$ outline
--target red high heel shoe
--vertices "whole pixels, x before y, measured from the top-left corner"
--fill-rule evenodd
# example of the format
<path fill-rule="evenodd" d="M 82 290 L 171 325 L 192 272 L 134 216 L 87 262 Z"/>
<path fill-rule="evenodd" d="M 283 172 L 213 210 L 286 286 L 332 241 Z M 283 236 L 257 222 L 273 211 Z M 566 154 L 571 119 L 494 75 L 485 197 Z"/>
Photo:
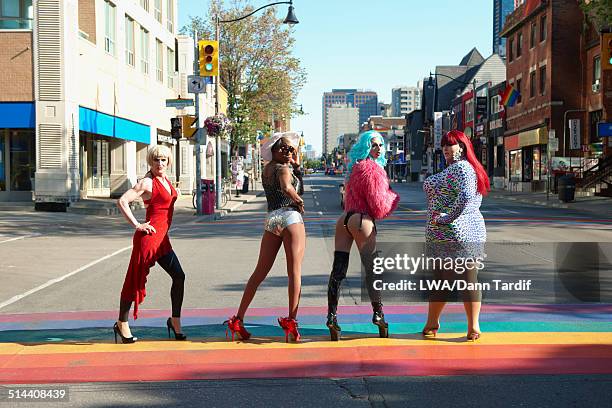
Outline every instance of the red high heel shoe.
<path fill-rule="evenodd" d="M 228 331 L 231 332 L 231 340 L 234 341 L 234 334 L 237 332 L 240 337 L 244 340 L 248 340 L 251 335 L 244 327 L 242 319 L 236 316 L 233 316 L 229 319 L 223 323 L 227 325 L 226 334 L 226 340 L 228 337 Z"/>
<path fill-rule="evenodd" d="M 278 318 L 278 322 L 280 326 L 285 332 L 285 339 L 287 343 L 289 340 L 289 334 L 292 334 L 295 342 L 299 342 L 301 337 L 298 328 L 298 324 L 297 320 L 287 317 L 282 318 Z"/>

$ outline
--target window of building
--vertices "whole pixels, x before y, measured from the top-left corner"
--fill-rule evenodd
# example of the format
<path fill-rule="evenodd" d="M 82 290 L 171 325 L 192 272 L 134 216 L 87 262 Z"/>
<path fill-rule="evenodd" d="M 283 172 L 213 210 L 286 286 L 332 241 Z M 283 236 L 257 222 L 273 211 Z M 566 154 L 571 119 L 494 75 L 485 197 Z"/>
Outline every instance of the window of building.
<path fill-rule="evenodd" d="M 500 110 L 500 105 L 501 97 L 500 95 L 496 95 L 490 98 L 490 111 L 491 115 L 498 113 Z"/>
<path fill-rule="evenodd" d="M 156 41 L 156 75 L 157 81 L 164 83 L 163 82 L 163 45 L 161 41 L 157 40 Z"/>
<path fill-rule="evenodd" d="M 523 38 L 522 33 L 519 33 L 517 37 L 516 53 L 516 57 L 519 58 L 522 54 L 522 40 Z"/>
<path fill-rule="evenodd" d="M 510 63 L 513 60 L 514 56 L 514 39 L 512 38 L 510 38 L 508 42 L 508 47 L 507 51 L 508 53 L 508 59 Z"/>
<path fill-rule="evenodd" d="M 134 29 L 134 20 L 127 15 L 125 15 L 125 56 L 127 64 L 133 67 L 135 66 L 135 52 Z"/>
<path fill-rule="evenodd" d="M 162 0 L 154 0 L 154 15 L 156 20 L 161 23 L 162 21 Z"/>
<path fill-rule="evenodd" d="M 530 40 L 530 48 L 534 48 L 535 47 L 537 31 L 537 27 L 535 22 L 534 21 L 531 25 Z"/>
<path fill-rule="evenodd" d="M 9 159 L 10 189 L 13 191 L 31 191 L 33 187 L 35 168 L 35 136 L 33 130 L 11 130 L 9 140 Z"/>
<path fill-rule="evenodd" d="M 167 0 L 167 10 L 166 14 L 167 24 L 167 28 L 172 34 L 174 31 L 173 25 L 174 23 L 174 0 Z"/>
<path fill-rule="evenodd" d="M 531 73 L 530 71 L 530 81 L 529 85 L 530 91 L 530 98 L 531 98 L 535 97 L 536 91 L 536 71 L 532 71 Z"/>
<path fill-rule="evenodd" d="M 601 58 L 599 55 L 593 58 L 593 71 L 592 90 L 595 94 L 595 92 L 599 92 L 600 87 L 601 75 Z"/>
<path fill-rule="evenodd" d="M 141 26 L 140 31 L 140 62 L 141 72 L 145 74 L 149 74 L 149 32 Z"/>
<path fill-rule="evenodd" d="M 174 62 L 175 64 L 174 52 L 171 48 L 167 48 L 167 84 L 169 88 L 173 88 L 174 86 L 174 79 L 175 71 Z"/>
<path fill-rule="evenodd" d="M 32 29 L 33 11 L 32 0 L 0 0 L 0 29 Z"/>
<path fill-rule="evenodd" d="M 543 15 L 540 19 L 540 42 L 542 42 L 546 40 L 547 36 L 547 19 L 546 15 Z"/>
<path fill-rule="evenodd" d="M 517 99 L 517 103 L 521 103 L 522 101 L 522 91 L 521 87 L 522 83 L 522 79 L 517 79 L 516 82 L 516 88 L 519 93 Z"/>
<path fill-rule="evenodd" d="M 540 66 L 540 93 L 541 95 L 545 95 L 546 91 L 546 80 L 547 82 L 546 73 L 546 66 L 542 66 L 541 68 Z"/>
<path fill-rule="evenodd" d="M 104 3 L 105 27 L 105 51 L 110 54 L 114 56 L 115 54 L 115 44 L 116 22 L 116 8 L 113 4 L 106 0 Z"/>
<path fill-rule="evenodd" d="M 143 9 L 148 12 L 149 10 L 149 0 L 140 0 L 140 4 Z"/>
<path fill-rule="evenodd" d="M 510 164 L 509 162 L 510 167 L 509 172 L 511 181 L 522 181 L 522 151 L 520 150 L 510 151 Z"/>

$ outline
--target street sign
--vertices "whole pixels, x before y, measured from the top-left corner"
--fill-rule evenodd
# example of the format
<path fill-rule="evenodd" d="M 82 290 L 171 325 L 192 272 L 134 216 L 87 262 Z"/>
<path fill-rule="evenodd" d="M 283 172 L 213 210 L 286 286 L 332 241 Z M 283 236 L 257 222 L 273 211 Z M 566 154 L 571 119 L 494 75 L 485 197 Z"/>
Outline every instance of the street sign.
<path fill-rule="evenodd" d="M 580 119 L 570 119 L 569 121 L 570 135 L 570 148 L 573 149 L 580 149 L 581 144 L 580 133 Z"/>
<path fill-rule="evenodd" d="M 182 109 L 189 106 L 193 106 L 194 104 L 194 100 L 192 99 L 166 99 L 166 107 L 173 107 L 178 109 Z"/>
<path fill-rule="evenodd" d="M 205 92 L 205 79 L 202 77 L 194 75 L 190 75 L 189 77 L 188 75 L 188 93 L 193 93 L 195 94 Z"/>
<path fill-rule="evenodd" d="M 556 138 L 552 139 L 549 139 L 548 142 L 548 150 L 551 151 L 555 152 L 558 151 L 559 146 L 558 139 Z"/>

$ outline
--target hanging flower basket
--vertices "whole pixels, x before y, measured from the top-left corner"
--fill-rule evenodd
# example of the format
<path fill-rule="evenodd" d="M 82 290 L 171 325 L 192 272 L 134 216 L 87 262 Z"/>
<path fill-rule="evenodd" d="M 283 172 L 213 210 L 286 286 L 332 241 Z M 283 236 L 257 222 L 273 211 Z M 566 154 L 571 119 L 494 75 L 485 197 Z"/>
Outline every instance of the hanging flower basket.
<path fill-rule="evenodd" d="M 232 124 L 229 118 L 227 118 L 224 114 L 220 113 L 217 115 L 211 116 L 205 119 L 204 124 L 207 129 L 207 134 L 214 137 L 218 136 L 225 137 L 231 132 L 232 128 Z"/>

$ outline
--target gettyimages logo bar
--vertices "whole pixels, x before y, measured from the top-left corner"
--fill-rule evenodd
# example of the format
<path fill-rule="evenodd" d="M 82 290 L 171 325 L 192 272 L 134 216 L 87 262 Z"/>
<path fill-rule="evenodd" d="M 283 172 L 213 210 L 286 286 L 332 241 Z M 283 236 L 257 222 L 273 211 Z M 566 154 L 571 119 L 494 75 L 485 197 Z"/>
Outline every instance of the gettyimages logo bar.
<path fill-rule="evenodd" d="M 439 301 L 482 300 L 490 303 L 571 304 L 584 302 L 599 303 L 612 303 L 612 243 L 583 242 L 551 243 L 514 242 L 480 243 L 380 243 L 376 254 L 370 260 L 362 258 L 361 277 L 362 301 L 368 302 L 371 297 L 381 297 L 383 302 L 392 303 Z"/>

